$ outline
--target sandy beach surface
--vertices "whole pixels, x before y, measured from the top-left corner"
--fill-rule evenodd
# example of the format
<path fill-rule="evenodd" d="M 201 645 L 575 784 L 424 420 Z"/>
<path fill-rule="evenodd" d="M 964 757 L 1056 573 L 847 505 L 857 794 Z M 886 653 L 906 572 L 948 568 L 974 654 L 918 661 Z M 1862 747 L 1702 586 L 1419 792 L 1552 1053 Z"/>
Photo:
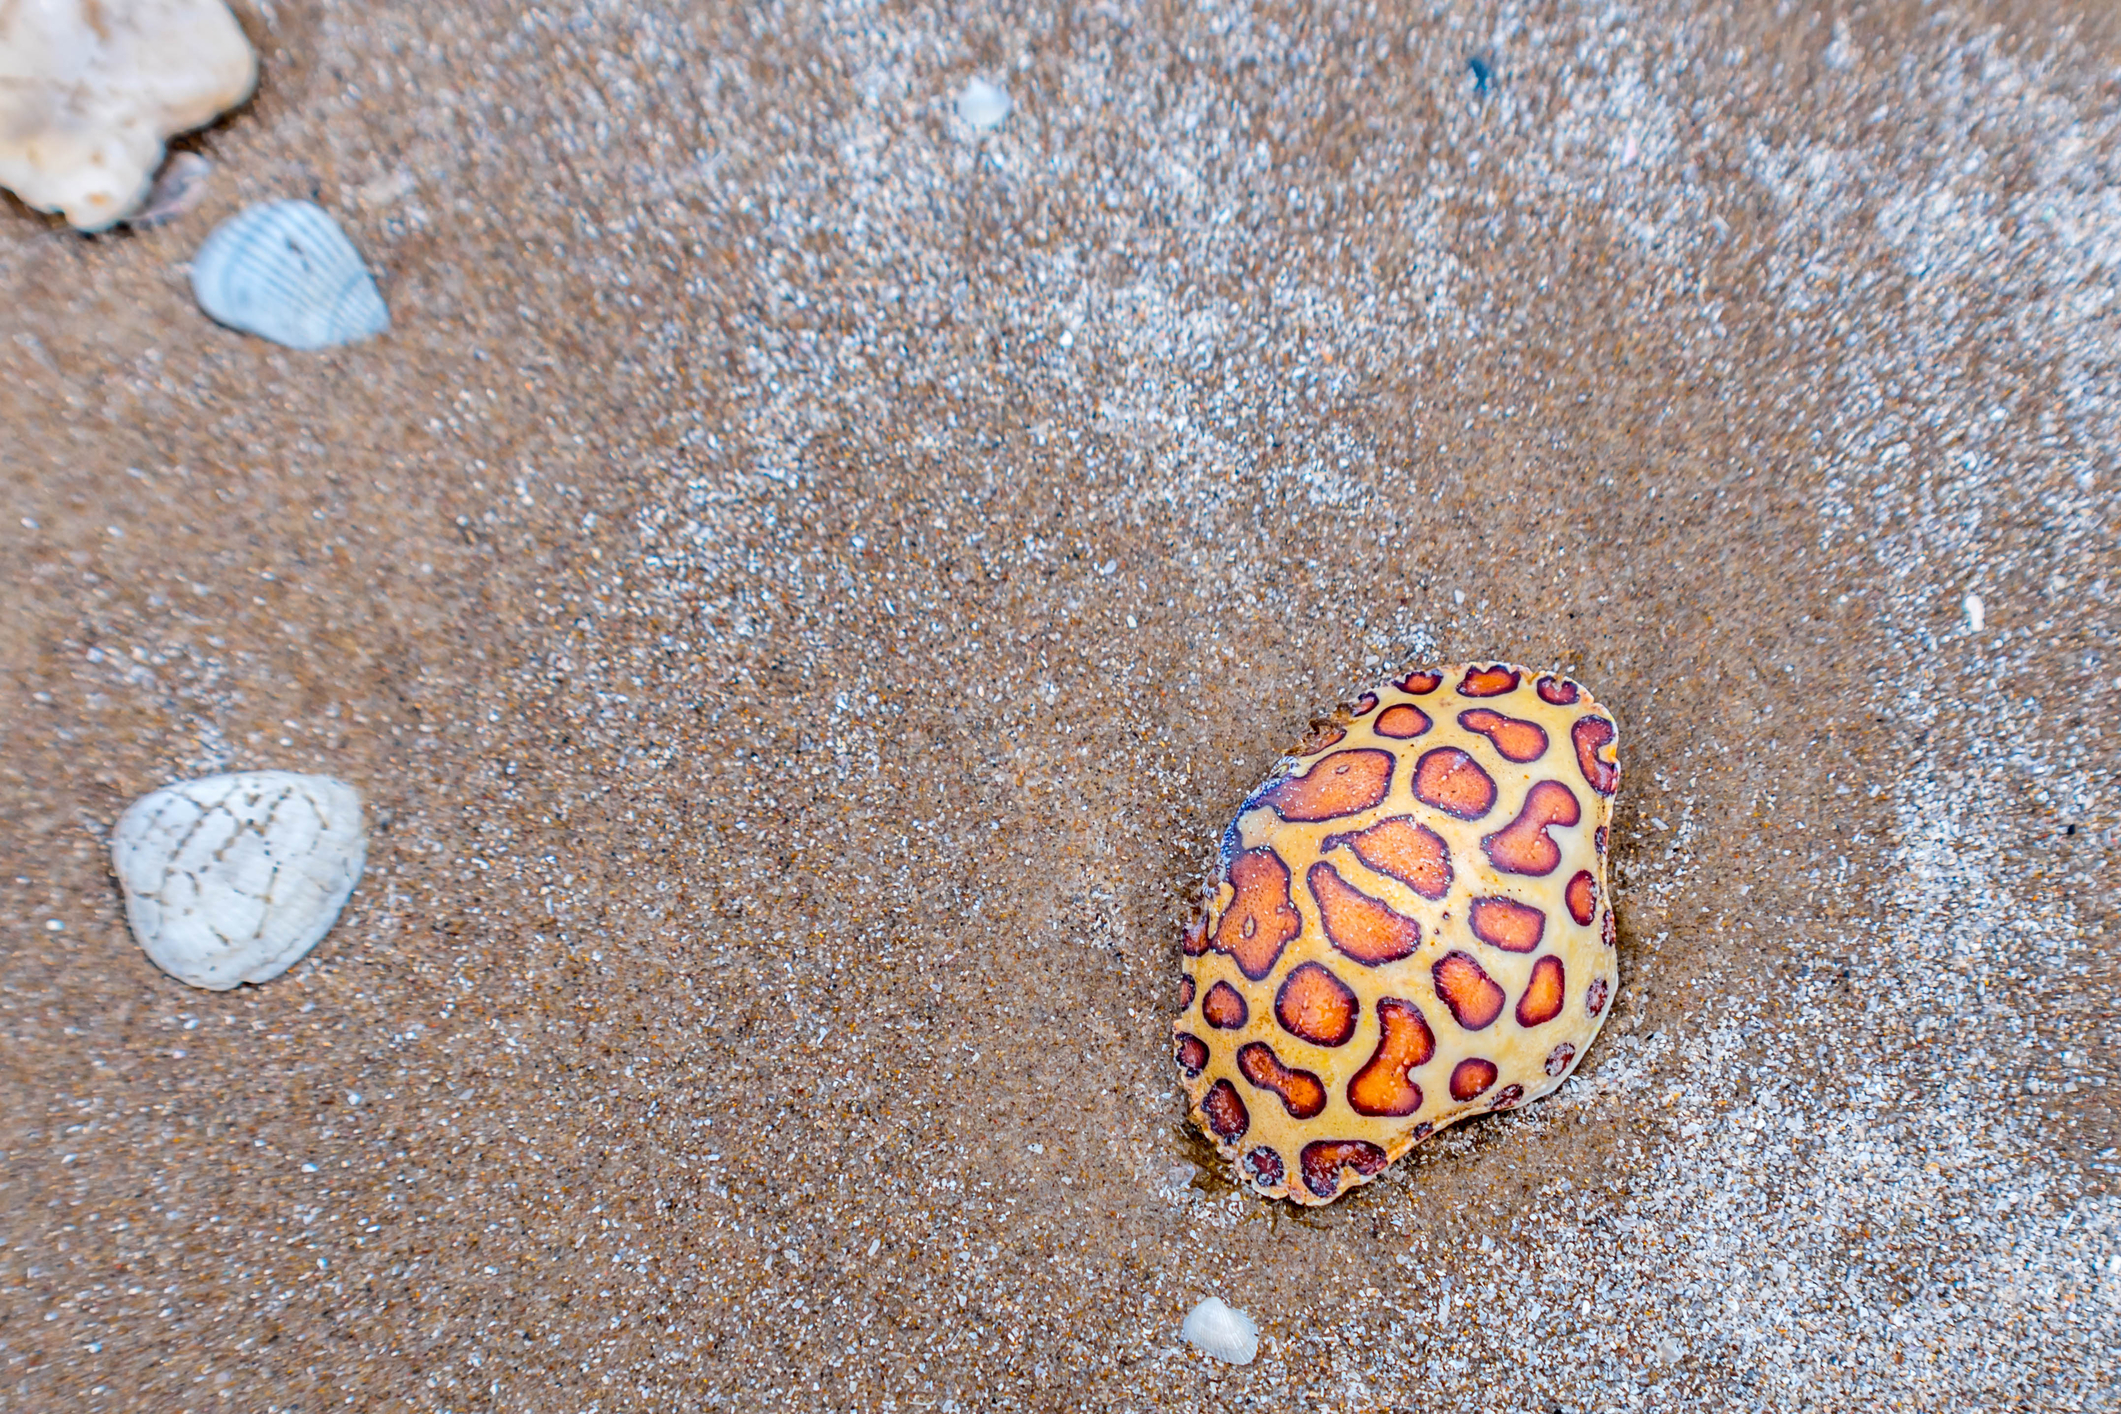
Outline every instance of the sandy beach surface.
<path fill-rule="evenodd" d="M 9 200 L 0 228 L 0 1410 L 1776 1411 L 2113 1409 L 2120 1398 L 2121 568 L 2121 27 L 2095 8 L 1602 4 L 907 6 L 251 0 L 264 78 L 252 104 L 184 145 L 216 164 L 204 205 L 168 226 L 83 238 Z M 1613 829 L 1621 983 L 1606 1030 L 1553 1098 L 1454 1131 L 1320 1211 L 1246 1198 L 1187 1129 L 1170 1051 L 1180 930 L 1230 812 L 1314 717 L 1396 668 L 1479 656 L 1568 669 L 1618 713 L 1625 773 Z M 128 936 L 105 842 L 127 801 L 177 776 L 261 767 L 334 772 L 368 801 L 369 867 L 336 930 L 284 978 L 215 995 L 161 975 Z M 217 220 L 285 195 L 331 209 L 375 268 L 395 323 L 371 343 L 302 355 L 211 324 L 191 301 L 186 263 Z M 1259 1321 L 1259 1358 L 1229 1367 L 1182 1343 L 1181 1318 L 1211 1293 Z M 1007 90 L 1007 119 L 982 133 L 955 106 L 973 77 Z"/>

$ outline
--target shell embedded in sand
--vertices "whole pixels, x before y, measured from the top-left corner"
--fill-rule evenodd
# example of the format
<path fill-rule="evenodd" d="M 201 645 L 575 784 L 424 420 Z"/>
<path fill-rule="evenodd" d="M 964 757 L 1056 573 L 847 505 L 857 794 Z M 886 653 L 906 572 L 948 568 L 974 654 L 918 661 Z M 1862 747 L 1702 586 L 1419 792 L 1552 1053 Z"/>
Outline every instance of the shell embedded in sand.
<path fill-rule="evenodd" d="M 330 777 L 272 770 L 212 776 L 173 784 L 141 797 L 124 812 L 112 833 L 112 859 L 135 938 L 157 966 L 189 985 L 217 991 L 276 978 L 306 954 L 330 929 L 359 879 L 365 859 L 365 836 L 360 799 L 352 787 Z"/>
<path fill-rule="evenodd" d="M 151 178 L 163 159 L 163 139 L 204 125 L 249 97 L 256 79 L 256 55 L 224 0 L 22 0 L 0 4 L 0 182 L 33 208 L 60 213 L 84 232 L 106 228 L 131 214 L 148 193 Z"/>
<path fill-rule="evenodd" d="M 305 352 L 356 341 L 382 333 L 389 325 L 389 312 L 358 251 L 335 220 L 312 202 L 282 199 L 249 208 L 221 223 L 209 236 L 192 261 L 192 286 L 199 305 L 217 322 Z"/>
<path fill-rule="evenodd" d="M 1473 664 L 1407 673 L 1346 707 L 1247 799 L 1226 831 L 1206 916 L 1186 932 L 1175 1053 L 1196 1121 L 1256 1194 L 1321 1205 L 1370 1180 L 1419 1141 L 1463 1118 L 1527 1103 L 1558 1087 L 1582 1057 L 1603 1021 L 1617 977 L 1606 868 L 1608 827 L 1619 776 L 1615 720 L 1572 680 L 1509 665 Z"/>
<path fill-rule="evenodd" d="M 172 155 L 155 178 L 140 206 L 127 220 L 128 225 L 141 228 L 160 226 L 175 220 L 196 207 L 203 198 L 213 170 L 213 163 L 193 152 L 180 152 Z"/>

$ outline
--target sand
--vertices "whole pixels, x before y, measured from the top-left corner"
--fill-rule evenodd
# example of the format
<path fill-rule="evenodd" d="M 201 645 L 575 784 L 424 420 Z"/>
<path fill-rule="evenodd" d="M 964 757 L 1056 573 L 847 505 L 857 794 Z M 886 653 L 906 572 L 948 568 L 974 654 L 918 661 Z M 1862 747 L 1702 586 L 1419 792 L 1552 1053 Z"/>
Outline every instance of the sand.
<path fill-rule="evenodd" d="M 218 164 L 203 205 L 164 228 L 84 239 L 14 204 L 0 214 L 0 1319 L 0 1408 L 31 1410 L 2066 1410 L 2112 1408 L 2121 1365 L 2116 536 L 2121 39 L 2092 11 L 1642 6 L 831 8 L 595 4 L 560 10 L 324 0 L 245 11 L 264 64 L 259 97 L 192 145 Z M 1169 1043 L 1179 928 L 1228 814 L 1313 716 L 1397 666 L 1493 655 L 1576 672 L 1620 715 L 1625 773 L 1615 824 L 1621 991 L 1581 1072 L 1551 1100 L 1451 1132 L 1369 1187 L 1315 1214 L 1235 1194 L 1184 1127 Z M 358 785 L 374 816 L 368 871 L 335 932 L 280 981 L 212 996 L 160 975 L 126 935 L 105 838 L 127 800 L 176 776 L 250 767 L 329 771 Z M 334 210 L 379 272 L 395 324 L 372 344 L 304 356 L 210 325 L 190 302 L 184 263 L 218 219 L 286 195 Z M 1212 1294 L 1258 1320 L 1259 1358 L 1232 1369 L 1182 1343 L 1184 1313 Z M 1007 89 L 1007 120 L 979 135 L 955 111 L 971 77 Z"/>

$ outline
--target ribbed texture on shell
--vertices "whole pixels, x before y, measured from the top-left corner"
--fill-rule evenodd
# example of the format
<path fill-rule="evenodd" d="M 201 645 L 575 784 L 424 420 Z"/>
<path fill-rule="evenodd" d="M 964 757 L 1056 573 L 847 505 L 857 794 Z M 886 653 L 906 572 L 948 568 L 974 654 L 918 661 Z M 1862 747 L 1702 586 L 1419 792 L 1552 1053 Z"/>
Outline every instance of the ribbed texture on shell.
<path fill-rule="evenodd" d="M 192 285 L 199 304 L 217 322 L 303 351 L 356 342 L 388 329 L 390 314 L 358 251 L 330 215 L 307 201 L 282 200 L 253 207 L 227 220 L 212 233 L 192 261 Z"/>

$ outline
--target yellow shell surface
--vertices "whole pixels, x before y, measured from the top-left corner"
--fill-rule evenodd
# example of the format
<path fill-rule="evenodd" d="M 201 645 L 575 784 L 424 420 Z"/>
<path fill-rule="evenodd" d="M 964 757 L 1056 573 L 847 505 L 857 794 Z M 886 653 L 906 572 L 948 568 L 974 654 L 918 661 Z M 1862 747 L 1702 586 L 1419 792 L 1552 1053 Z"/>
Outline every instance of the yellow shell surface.
<path fill-rule="evenodd" d="M 1207 913 L 1186 931 L 1175 1053 L 1196 1123 L 1235 1165 L 1241 1183 L 1260 1195 L 1319 1205 L 1373 1178 L 1421 1140 L 1462 1118 L 1525 1104 L 1557 1088 L 1582 1058 L 1607 1013 L 1617 978 L 1606 864 L 1612 797 L 1619 781 L 1615 719 L 1573 680 L 1505 664 L 1470 664 L 1407 673 L 1346 707 L 1244 802 L 1225 834 Z"/>

